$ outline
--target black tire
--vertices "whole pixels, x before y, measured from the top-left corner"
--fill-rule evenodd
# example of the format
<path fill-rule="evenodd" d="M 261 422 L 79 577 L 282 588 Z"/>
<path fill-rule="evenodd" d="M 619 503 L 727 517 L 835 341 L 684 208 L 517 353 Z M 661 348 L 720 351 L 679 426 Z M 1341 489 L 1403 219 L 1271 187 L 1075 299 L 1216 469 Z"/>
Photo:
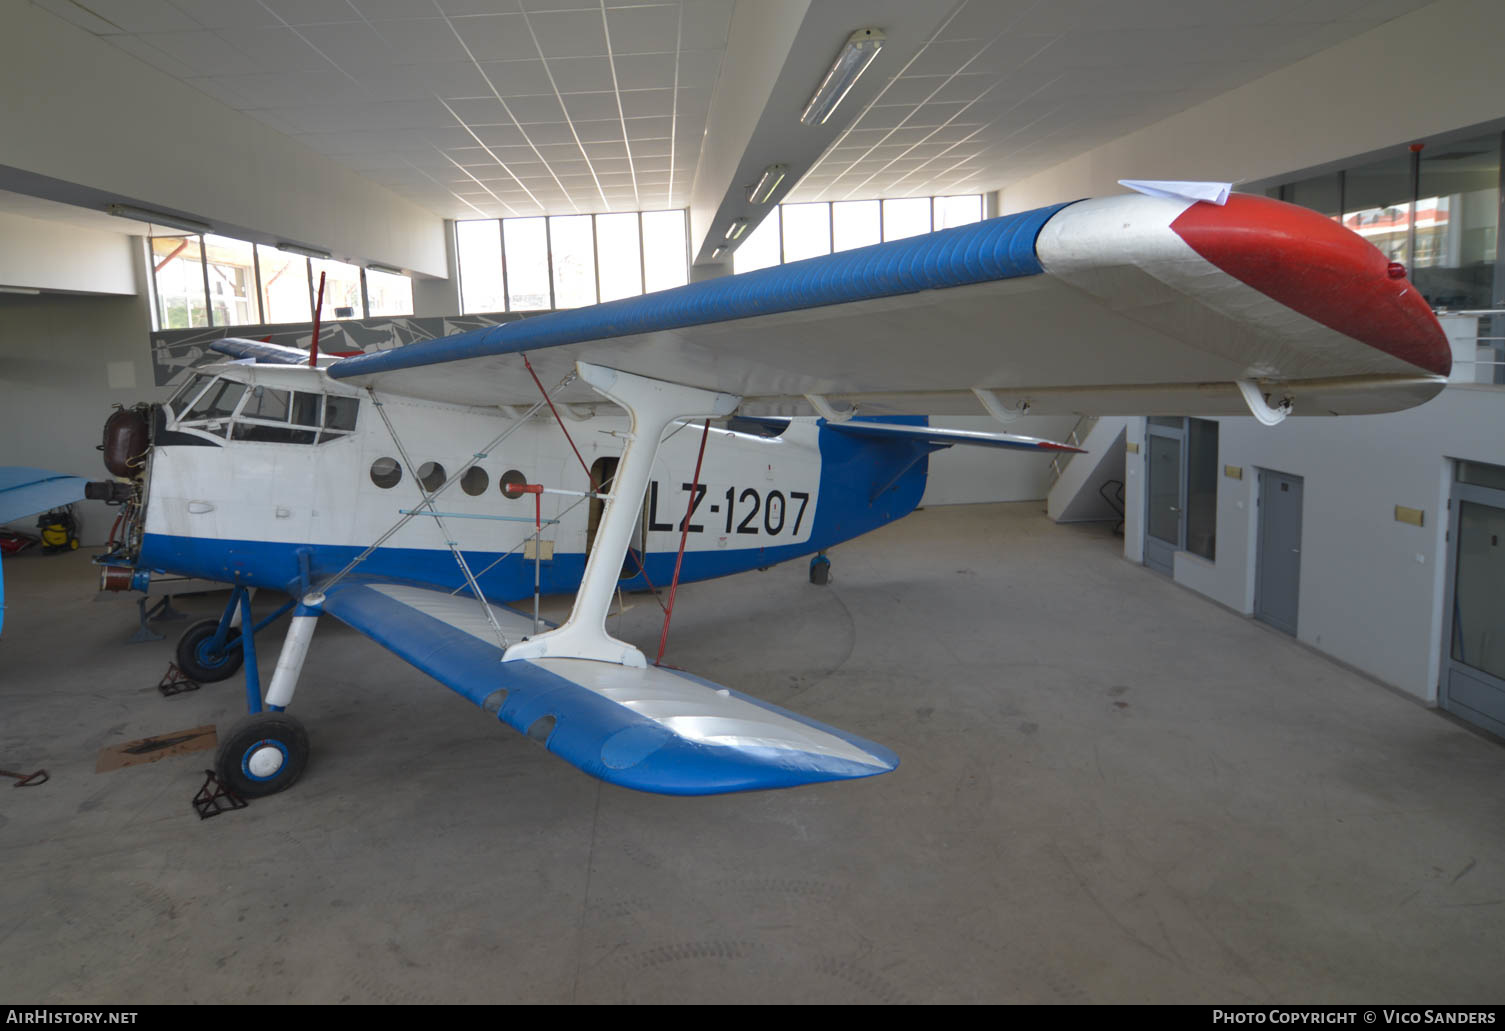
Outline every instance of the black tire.
<path fill-rule="evenodd" d="M 218 627 L 219 619 L 206 619 L 190 625 L 179 638 L 176 648 L 176 663 L 186 676 L 201 684 L 222 681 L 232 676 L 240 669 L 244 657 L 238 628 L 229 629 L 224 653 L 216 656 L 208 648 Z"/>
<path fill-rule="evenodd" d="M 285 712 L 267 712 L 244 717 L 221 739 L 216 757 L 216 772 L 221 782 L 243 798 L 259 798 L 282 791 L 294 784 L 306 768 L 310 752 L 308 736 L 300 722 Z"/>
<path fill-rule="evenodd" d="M 829 581 L 830 571 L 830 563 L 828 562 L 818 562 L 811 565 L 809 573 L 809 577 L 810 583 L 817 585 L 827 585 Z"/>

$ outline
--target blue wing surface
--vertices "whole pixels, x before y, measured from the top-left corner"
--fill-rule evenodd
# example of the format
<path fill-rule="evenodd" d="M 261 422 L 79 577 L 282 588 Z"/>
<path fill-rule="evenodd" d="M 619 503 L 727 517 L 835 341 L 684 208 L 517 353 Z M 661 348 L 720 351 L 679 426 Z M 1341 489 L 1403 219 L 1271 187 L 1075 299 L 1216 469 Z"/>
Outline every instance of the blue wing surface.
<path fill-rule="evenodd" d="M 546 749 L 600 780 L 637 790 L 676 795 L 700 795 L 786 787 L 882 774 L 898 766 L 898 757 L 883 747 L 678 670 L 661 667 L 641 669 L 579 659 L 502 660 L 504 648 L 474 599 L 416 586 L 366 582 L 340 585 L 328 593 L 325 610 L 524 734 L 552 725 L 545 739 Z M 533 631 L 531 619 L 495 605 L 491 611 L 511 642 Z"/>
<path fill-rule="evenodd" d="M 85 478 L 29 467 L 0 467 L 0 524 L 8 523 L 83 499 Z M 0 629 L 3 629 L 4 599 L 3 576 L 0 576 Z"/>

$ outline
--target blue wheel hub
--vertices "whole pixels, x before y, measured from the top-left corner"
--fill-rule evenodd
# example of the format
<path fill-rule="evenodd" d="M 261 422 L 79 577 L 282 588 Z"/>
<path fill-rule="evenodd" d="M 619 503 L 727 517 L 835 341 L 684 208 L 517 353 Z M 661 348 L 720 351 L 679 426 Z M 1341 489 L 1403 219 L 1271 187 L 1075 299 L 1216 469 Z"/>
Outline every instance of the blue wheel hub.
<path fill-rule="evenodd" d="M 287 747 L 281 742 L 272 738 L 263 738 L 251 744 L 244 752 L 241 758 L 241 770 L 249 779 L 260 782 L 274 781 L 286 768 L 290 757 Z"/>

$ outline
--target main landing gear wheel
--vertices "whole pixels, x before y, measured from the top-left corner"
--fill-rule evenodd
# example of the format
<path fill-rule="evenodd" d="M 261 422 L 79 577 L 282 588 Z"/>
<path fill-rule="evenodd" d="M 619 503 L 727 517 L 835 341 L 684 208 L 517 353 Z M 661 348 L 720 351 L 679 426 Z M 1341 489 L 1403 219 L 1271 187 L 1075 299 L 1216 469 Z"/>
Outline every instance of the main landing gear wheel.
<path fill-rule="evenodd" d="M 237 723 L 221 740 L 216 758 L 216 771 L 220 781 L 243 798 L 257 798 L 280 792 L 295 783 L 306 767 L 310 751 L 308 735 L 298 720 L 284 712 L 268 712 L 248 716 Z"/>
<path fill-rule="evenodd" d="M 197 622 L 188 627 L 179 639 L 176 648 L 176 664 L 189 678 L 202 684 L 222 681 L 234 675 L 241 667 L 244 657 L 238 628 L 228 629 L 224 651 L 216 652 L 213 647 L 213 640 L 220 620 L 212 618 Z"/>
<path fill-rule="evenodd" d="M 829 582 L 831 562 L 824 554 L 819 554 L 811 560 L 809 570 L 809 582 L 816 585 L 825 585 Z"/>

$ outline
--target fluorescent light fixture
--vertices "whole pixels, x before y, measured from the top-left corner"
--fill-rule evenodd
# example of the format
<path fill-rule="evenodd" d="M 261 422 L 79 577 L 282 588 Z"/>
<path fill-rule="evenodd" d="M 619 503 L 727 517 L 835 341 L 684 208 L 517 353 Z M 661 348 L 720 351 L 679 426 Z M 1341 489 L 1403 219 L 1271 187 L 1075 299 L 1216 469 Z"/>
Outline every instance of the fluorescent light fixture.
<path fill-rule="evenodd" d="M 713 252 L 711 256 L 713 260 L 720 258 L 724 254 L 728 252 L 729 248 L 725 246 L 718 246 Z"/>
<path fill-rule="evenodd" d="M 0 286 L 0 293 L 7 294 L 13 294 L 33 296 L 39 295 L 41 291 L 37 288 L 6 286 Z"/>
<path fill-rule="evenodd" d="M 886 37 L 881 29 L 865 28 L 852 33 L 801 114 L 800 121 L 807 125 L 817 125 L 825 123 L 883 47 Z"/>
<path fill-rule="evenodd" d="M 124 204 L 111 203 L 106 208 L 110 215 L 200 234 L 210 232 L 212 228 L 209 224 L 189 218 L 155 211 Z"/>
<path fill-rule="evenodd" d="M 398 276 L 404 275 L 401 270 L 389 266 L 373 263 L 369 263 L 366 267 L 370 270 Z"/>
<path fill-rule="evenodd" d="M 724 240 L 728 242 L 739 240 L 746 231 L 748 227 L 748 221 L 744 218 L 736 218 L 731 224 L 725 233 Z"/>
<path fill-rule="evenodd" d="M 311 258 L 326 259 L 332 258 L 332 252 L 285 242 L 279 242 L 274 246 L 281 251 Z"/>
<path fill-rule="evenodd" d="M 788 166 L 780 164 L 774 164 L 765 169 L 757 183 L 751 189 L 749 195 L 750 203 L 763 204 L 768 202 L 789 171 Z"/>

